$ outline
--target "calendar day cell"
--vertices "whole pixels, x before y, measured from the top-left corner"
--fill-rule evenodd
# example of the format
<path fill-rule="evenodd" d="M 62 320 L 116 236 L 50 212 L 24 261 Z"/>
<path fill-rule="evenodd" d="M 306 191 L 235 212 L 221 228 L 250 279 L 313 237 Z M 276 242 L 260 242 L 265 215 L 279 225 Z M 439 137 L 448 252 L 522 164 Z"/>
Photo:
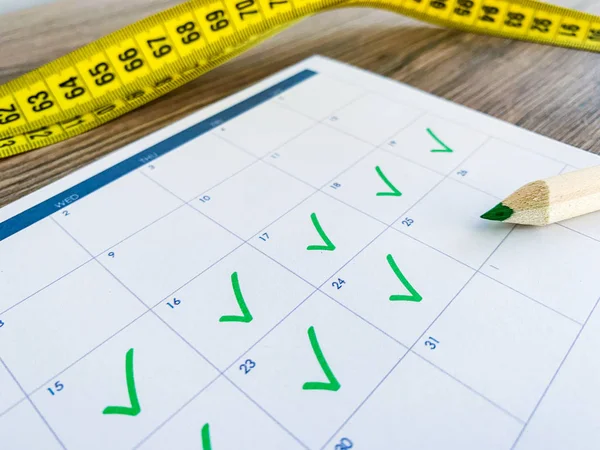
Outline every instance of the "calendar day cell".
<path fill-rule="evenodd" d="M 190 207 L 185 205 L 140 232 L 100 255 L 99 260 L 140 299 L 148 306 L 153 306 L 243 243 L 239 239 Z"/>
<path fill-rule="evenodd" d="M 265 161 L 317 188 L 322 186 L 334 177 L 347 169 L 372 150 L 372 146 L 349 135 L 325 125 L 317 125 L 293 140 L 288 142 L 268 157 Z"/>
<path fill-rule="evenodd" d="M 248 245 L 244 245 L 196 278 L 155 307 L 155 311 L 214 364 L 221 370 L 225 369 L 313 292 L 314 288 L 278 264 Z"/>
<path fill-rule="evenodd" d="M 365 246 L 384 230 L 385 226 L 371 218 L 321 193 L 317 193 L 270 226 L 265 228 L 249 241 L 252 245 L 312 284 L 318 286 L 329 278 Z"/>
<path fill-rule="evenodd" d="M 448 174 L 485 142 L 488 136 L 476 131 L 437 116 L 427 114 L 411 124 L 389 140 L 383 147 L 403 157 L 443 174 Z"/>
<path fill-rule="evenodd" d="M 276 98 L 278 102 L 298 112 L 308 116 L 316 120 L 321 120 L 334 113 L 362 95 L 364 95 L 364 91 L 358 87 L 341 81 L 336 80 L 325 75 L 319 74 L 308 79 L 286 91 Z"/>
<path fill-rule="evenodd" d="M 145 437 L 218 376 L 218 372 L 151 312 L 142 317 L 93 352 L 49 382 L 48 386 L 34 393 L 32 399 L 68 448 L 105 449 L 129 449 Z"/>
<path fill-rule="evenodd" d="M 145 311 L 143 305 L 124 288 L 103 268 L 97 262 L 90 262 L 36 294 L 3 315 L 2 319 L 5 324 L 0 329 L 0 355 L 24 389 L 28 392 L 38 387 L 47 380 L 73 363 L 114 334 Z"/>
<path fill-rule="evenodd" d="M 392 224 L 408 209 L 418 201 L 441 180 L 442 176 L 430 170 L 417 165 L 407 160 L 381 150 L 376 150 L 347 171 L 332 180 L 323 187 L 322 191 L 388 224 Z"/>
<path fill-rule="evenodd" d="M 447 179 L 438 185 L 406 213 L 397 220 L 393 227 L 446 254 L 475 269 L 479 268 L 508 234 L 513 227 L 509 224 L 486 221 L 480 218 L 481 214 L 497 203 L 497 199 L 489 195 L 453 180 Z"/>
<path fill-rule="evenodd" d="M 482 269 L 483 273 L 515 289 L 549 307 L 581 323 L 587 318 L 600 294 L 600 282 L 597 269 L 600 264 L 600 243 L 569 229 L 554 224 L 544 227 L 517 227 L 502 244 Z"/>
<path fill-rule="evenodd" d="M 245 448 L 249 449 L 276 450 L 284 449 L 295 450 L 305 448 L 292 436 L 227 380 L 220 377 L 161 427 L 145 442 L 140 446 L 140 450 L 162 450 L 175 447 L 179 450 L 196 450 L 204 448 L 225 449 Z M 212 447 L 205 446 L 208 441 Z"/>
<path fill-rule="evenodd" d="M 0 365 L 0 416 L 7 410 L 25 398 L 23 393 L 13 378 L 3 365 Z"/>
<path fill-rule="evenodd" d="M 409 353 L 358 411 L 329 442 L 325 449 L 334 450 L 336 444 L 359 446 L 371 449 L 415 449 L 426 450 L 449 449 L 474 449 L 505 450 L 509 448 L 521 429 L 521 423 L 505 413 L 452 378 L 416 355 Z"/>
<path fill-rule="evenodd" d="M 63 227 L 82 245 L 93 255 L 97 255 L 111 246 L 116 244 L 181 205 L 181 201 L 167 191 L 139 173 L 134 172 L 116 180 L 87 196 L 68 205 L 53 215 L 57 222 Z"/>
<path fill-rule="evenodd" d="M 332 433 L 345 421 L 406 352 L 405 348 L 321 293 L 316 293 L 276 328 L 262 341 L 244 355 L 225 373 L 230 379 L 310 448 L 319 448 Z M 253 366 L 248 372 L 243 367 Z"/>
<path fill-rule="evenodd" d="M 478 274 L 472 279 L 435 323 L 429 328 L 415 348 L 418 353 L 479 393 L 497 404 L 519 419 L 526 421 L 564 358 L 580 329 L 578 324 L 531 300 L 483 275 Z"/>
<path fill-rule="evenodd" d="M 408 347 L 412 345 L 416 340 L 473 275 L 474 271 L 466 266 L 423 244 L 393 229 L 389 229 L 335 275 L 324 285 L 323 290 L 346 306 Z"/>
<path fill-rule="evenodd" d="M 223 124 L 216 129 L 215 133 L 239 147 L 258 157 L 262 157 L 274 151 L 284 143 L 291 140 L 315 124 L 315 121 L 288 108 L 281 106 L 274 102 L 266 102 Z"/>
<path fill-rule="evenodd" d="M 600 346 L 600 310 L 597 306 L 586 325 L 529 422 L 515 448 L 517 450 L 530 450 L 542 448 L 548 450 L 576 449 L 594 450 L 600 440 L 600 428 L 597 417 L 600 400 L 600 359 L 595 356 L 595 349 Z"/>
<path fill-rule="evenodd" d="M 52 433 L 39 415 L 32 406 L 29 401 L 23 401 L 18 405 L 7 413 L 0 417 L 0 442 L 2 450 L 30 450 L 34 449 L 57 450 L 64 448 Z"/>
<path fill-rule="evenodd" d="M 185 201 L 189 201 L 206 190 L 227 179 L 253 162 L 254 158 L 230 144 L 210 134 L 205 134 L 154 160 L 143 168 L 144 173 L 177 196 Z"/>
<path fill-rule="evenodd" d="M 589 237 L 598 241 L 600 241 L 600 212 L 593 212 L 588 214 L 587 214 L 570 219 L 560 222 L 560 225 Z"/>
<path fill-rule="evenodd" d="M 259 161 L 223 183 L 199 196 L 192 204 L 194 208 L 211 218 L 241 238 L 247 239 L 291 209 L 312 193 L 314 189 L 277 169 Z"/>
<path fill-rule="evenodd" d="M 490 139 L 466 160 L 461 163 L 451 176 L 456 179 L 501 199 L 506 197 L 519 188 L 527 183 L 559 174 L 563 168 L 565 164 L 525 150 L 496 139 Z"/>
<path fill-rule="evenodd" d="M 408 125 L 425 112 L 418 109 L 405 106 L 389 100 L 378 94 L 367 94 L 335 112 L 327 118 L 326 123 L 373 145 L 384 145 L 390 137 Z"/>
<path fill-rule="evenodd" d="M 78 267 L 91 258 L 84 250 L 49 218 L 37 222 L 0 242 L 0 254 L 7 256 L 0 258 L 0 312 L 9 308 Z M 4 316 L 0 315 L 0 321 Z"/>

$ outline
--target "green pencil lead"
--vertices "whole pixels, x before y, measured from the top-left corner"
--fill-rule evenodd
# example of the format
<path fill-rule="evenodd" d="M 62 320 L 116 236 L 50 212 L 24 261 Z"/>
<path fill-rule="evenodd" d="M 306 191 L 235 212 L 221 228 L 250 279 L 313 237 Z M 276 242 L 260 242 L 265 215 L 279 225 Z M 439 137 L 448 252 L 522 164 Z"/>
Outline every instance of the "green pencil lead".
<path fill-rule="evenodd" d="M 499 203 L 488 211 L 479 217 L 485 219 L 495 221 L 504 221 L 511 217 L 514 211 L 509 207 L 505 206 L 503 203 Z"/>

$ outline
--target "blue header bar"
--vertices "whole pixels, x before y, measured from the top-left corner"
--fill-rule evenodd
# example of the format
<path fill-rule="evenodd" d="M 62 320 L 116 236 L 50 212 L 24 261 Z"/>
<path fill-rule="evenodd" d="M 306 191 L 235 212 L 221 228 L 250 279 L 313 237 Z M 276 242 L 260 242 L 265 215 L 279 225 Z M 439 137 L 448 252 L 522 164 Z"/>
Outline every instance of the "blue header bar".
<path fill-rule="evenodd" d="M 143 166 L 149 162 L 202 135 L 276 96 L 316 74 L 313 70 L 303 70 L 297 74 L 255 95 L 160 142 L 140 152 L 70 188 L 16 215 L 0 224 L 0 241 L 5 239 L 54 213 L 66 206 L 75 202 L 119 178 Z"/>

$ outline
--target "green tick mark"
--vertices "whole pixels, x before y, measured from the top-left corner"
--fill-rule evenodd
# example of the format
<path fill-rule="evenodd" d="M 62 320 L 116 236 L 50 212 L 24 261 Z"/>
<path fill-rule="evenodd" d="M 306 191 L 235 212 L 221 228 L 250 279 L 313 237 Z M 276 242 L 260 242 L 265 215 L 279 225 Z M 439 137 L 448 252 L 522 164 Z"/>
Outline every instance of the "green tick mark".
<path fill-rule="evenodd" d="M 252 321 L 253 317 L 248 308 L 243 297 L 240 287 L 237 272 L 233 272 L 231 275 L 231 281 L 236 300 L 242 315 L 224 315 L 218 320 L 221 322 L 237 322 L 248 323 Z"/>
<path fill-rule="evenodd" d="M 212 448 L 210 436 L 209 424 L 207 423 L 202 427 L 201 434 L 202 446 L 202 450 L 211 450 Z"/>
<path fill-rule="evenodd" d="M 126 362 L 125 366 L 126 370 L 126 379 L 130 405 L 129 407 L 119 406 L 108 406 L 103 410 L 103 414 L 116 414 L 132 416 L 138 415 L 141 411 L 141 409 L 137 395 L 134 378 L 133 359 L 134 349 L 130 348 L 126 354 Z"/>
<path fill-rule="evenodd" d="M 422 296 L 416 291 L 403 274 L 398 267 L 391 254 L 387 254 L 387 259 L 388 263 L 396 276 L 411 295 L 391 295 L 389 298 L 390 301 L 406 301 L 419 302 L 422 300 Z"/>
<path fill-rule="evenodd" d="M 328 382 L 305 382 L 302 388 L 304 390 L 324 390 L 335 391 L 339 390 L 341 386 L 333 373 L 326 360 L 321 349 L 313 326 L 308 328 L 308 335 L 313 351 L 322 370 L 327 378 Z"/>
<path fill-rule="evenodd" d="M 432 149 L 431 152 L 438 153 L 449 153 L 453 152 L 453 150 L 437 137 L 430 128 L 425 129 L 431 137 L 440 145 L 444 148 L 440 149 Z"/>
<path fill-rule="evenodd" d="M 376 193 L 376 196 L 396 196 L 398 197 L 402 195 L 402 194 L 388 179 L 382 171 L 380 167 L 376 165 L 375 169 L 377 173 L 384 183 L 390 188 L 391 192 L 380 192 Z"/>
<path fill-rule="evenodd" d="M 311 220 L 320 237 L 326 245 L 309 245 L 306 250 L 314 250 L 331 251 L 335 251 L 336 247 L 329 238 L 322 228 L 317 217 L 314 211 L 311 215 Z"/>

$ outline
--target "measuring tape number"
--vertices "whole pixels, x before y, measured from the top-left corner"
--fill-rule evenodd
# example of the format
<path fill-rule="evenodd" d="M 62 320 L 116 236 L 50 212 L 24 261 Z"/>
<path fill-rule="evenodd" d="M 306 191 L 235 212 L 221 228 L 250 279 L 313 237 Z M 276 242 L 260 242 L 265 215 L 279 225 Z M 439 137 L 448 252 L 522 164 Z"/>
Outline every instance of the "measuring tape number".
<path fill-rule="evenodd" d="M 5 84 L 0 86 L 0 157 L 6 157 L 61 141 L 96 127 L 161 96 L 225 62 L 302 18 L 332 8 L 364 6 L 384 9 L 438 25 L 487 34 L 591 51 L 600 51 L 600 17 L 530 0 L 230 0 L 191 0 L 126 27 Z"/>

